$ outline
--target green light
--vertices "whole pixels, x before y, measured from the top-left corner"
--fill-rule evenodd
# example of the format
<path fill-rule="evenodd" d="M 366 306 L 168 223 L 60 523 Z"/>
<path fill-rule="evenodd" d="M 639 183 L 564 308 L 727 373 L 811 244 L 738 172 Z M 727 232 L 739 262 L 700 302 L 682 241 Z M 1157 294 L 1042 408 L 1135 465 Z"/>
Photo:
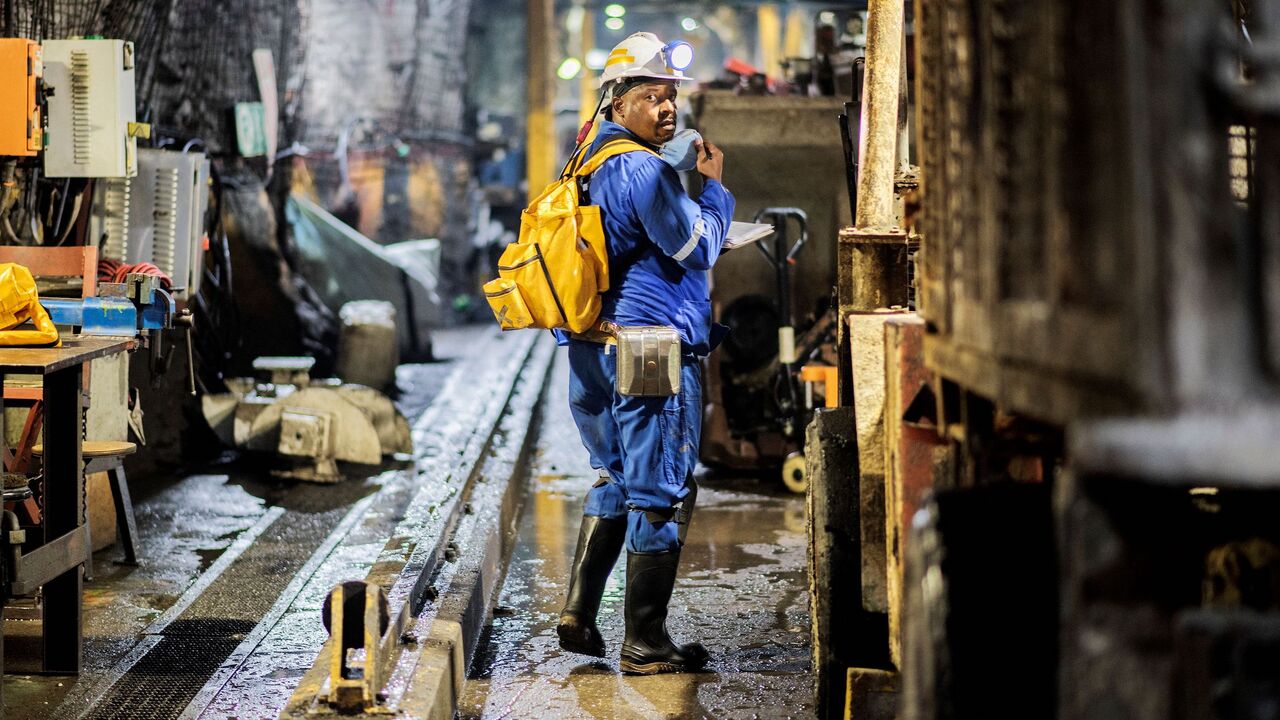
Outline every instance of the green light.
<path fill-rule="evenodd" d="M 693 18 L 689 17 L 685 17 L 681 22 L 682 28 L 687 32 L 694 32 L 699 26 L 698 22 Z"/>
<path fill-rule="evenodd" d="M 611 17 L 605 21 L 605 25 L 609 30 L 616 31 L 622 30 L 625 25 L 624 19 L 617 17 Z"/>
<path fill-rule="evenodd" d="M 557 76 L 563 80 L 571 80 L 578 76 L 582 69 L 582 64 L 580 60 L 575 57 L 568 57 L 560 65 L 557 71 Z"/>
<path fill-rule="evenodd" d="M 604 13 L 610 18 L 622 18 L 626 13 L 626 8 L 622 4 L 615 3 L 607 5 L 604 9 Z"/>

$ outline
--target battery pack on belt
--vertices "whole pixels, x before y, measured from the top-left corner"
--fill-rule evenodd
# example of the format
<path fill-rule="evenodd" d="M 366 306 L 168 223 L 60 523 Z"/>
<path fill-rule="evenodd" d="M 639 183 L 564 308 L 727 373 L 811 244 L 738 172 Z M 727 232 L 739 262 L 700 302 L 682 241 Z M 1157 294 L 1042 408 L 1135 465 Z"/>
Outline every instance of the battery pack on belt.
<path fill-rule="evenodd" d="M 626 327 L 615 326 L 614 336 L 617 342 L 617 390 L 621 395 L 636 396 L 671 396 L 679 393 L 681 373 L 681 341 L 675 328 L 664 326 L 648 326 Z"/>

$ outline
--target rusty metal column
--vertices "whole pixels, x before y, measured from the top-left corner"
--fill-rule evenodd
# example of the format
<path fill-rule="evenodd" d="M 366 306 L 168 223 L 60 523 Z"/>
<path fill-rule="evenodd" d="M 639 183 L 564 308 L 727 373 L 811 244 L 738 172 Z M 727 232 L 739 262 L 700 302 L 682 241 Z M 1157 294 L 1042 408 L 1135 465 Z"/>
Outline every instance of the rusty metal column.
<path fill-rule="evenodd" d="M 527 0 L 527 60 L 526 100 L 527 104 L 526 159 L 529 198 L 535 196 L 552 180 L 555 173 L 556 150 L 553 103 L 554 95 L 550 54 L 554 17 L 554 0 Z"/>
<path fill-rule="evenodd" d="M 852 404 L 854 379 L 849 370 L 851 359 L 849 317 L 855 313 L 871 313 L 883 308 L 909 305 L 908 237 L 900 225 L 898 200 L 895 196 L 900 140 L 900 105 L 903 101 L 905 0 L 870 0 L 865 68 L 859 126 L 857 198 L 854 226 L 840 231 L 838 249 L 837 289 L 840 318 L 839 330 L 840 368 L 839 394 L 842 404 Z"/>
<path fill-rule="evenodd" d="M 848 367 L 851 361 L 850 333 L 846 323 L 852 313 L 870 313 L 880 309 L 908 305 L 908 237 L 900 226 L 895 188 L 900 140 L 900 110 L 904 69 L 904 0 L 870 0 L 866 56 L 858 137 L 859 149 L 855 226 L 840 231 L 837 264 L 840 364 L 839 394 L 842 404 L 852 404 L 854 383 Z"/>
<path fill-rule="evenodd" d="M 888 590 L 886 529 L 884 417 L 885 383 L 884 324 L 893 315 L 879 310 L 908 305 L 907 237 L 901 226 L 899 202 L 895 196 L 900 138 L 899 111 L 902 88 L 905 0 L 869 0 L 867 42 L 858 144 L 857 204 L 853 227 L 841 230 L 838 244 L 839 378 L 841 405 L 852 406 L 853 428 L 845 427 L 843 441 L 856 447 L 857 463 L 832 478 L 816 477 L 811 482 L 811 495 L 840 505 L 833 511 L 853 518 L 857 555 L 846 560 L 840 572 L 858 579 L 853 594 L 858 605 L 851 608 L 843 597 L 842 612 L 854 612 L 863 624 L 856 639 L 829 638 L 827 648 L 815 648 L 818 653 L 859 658 L 846 677 L 820 677 L 818 686 L 847 692 L 847 708 L 827 700 L 820 717 L 885 717 L 898 684 L 892 669 L 888 631 Z M 814 616 L 815 624 L 836 622 L 832 617 Z M 806 447 L 806 454 L 822 449 Z M 836 647 L 843 642 L 854 647 Z"/>
<path fill-rule="evenodd" d="M 895 225 L 893 200 L 898 136 L 898 103 L 901 89 L 904 6 L 903 0 L 870 0 L 867 28 L 866 71 L 859 143 L 858 205 L 855 225 L 858 229 L 884 231 Z"/>

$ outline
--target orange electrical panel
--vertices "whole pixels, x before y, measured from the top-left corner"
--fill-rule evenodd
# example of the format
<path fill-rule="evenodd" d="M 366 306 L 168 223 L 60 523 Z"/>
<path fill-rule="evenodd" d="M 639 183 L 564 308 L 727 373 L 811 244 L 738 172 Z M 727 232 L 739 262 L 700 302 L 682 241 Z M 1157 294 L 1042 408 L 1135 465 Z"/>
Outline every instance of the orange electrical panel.
<path fill-rule="evenodd" d="M 0 38 L 0 156 L 32 156 L 42 149 L 42 134 L 38 104 L 36 100 L 37 79 L 42 76 L 41 46 L 36 42 L 22 38 Z"/>

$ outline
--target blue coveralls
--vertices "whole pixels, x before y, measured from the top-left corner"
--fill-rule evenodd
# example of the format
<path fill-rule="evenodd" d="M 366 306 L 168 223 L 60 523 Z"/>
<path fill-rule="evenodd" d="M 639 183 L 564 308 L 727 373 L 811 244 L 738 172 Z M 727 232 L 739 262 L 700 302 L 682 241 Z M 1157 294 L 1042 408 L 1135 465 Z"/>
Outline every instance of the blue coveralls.
<path fill-rule="evenodd" d="M 681 391 L 672 397 L 631 397 L 615 393 L 616 348 L 579 339 L 569 340 L 570 408 L 593 466 L 601 473 L 601 481 L 589 491 L 583 514 L 613 519 L 627 517 L 626 548 L 633 552 L 665 552 L 679 549 L 678 525 L 672 520 L 677 505 L 687 496 L 699 448 L 702 408 L 699 357 L 707 355 L 717 342 L 710 322 L 709 271 L 718 257 L 733 215 L 734 198 L 719 181 L 707 180 L 698 202 L 688 198 L 673 167 L 652 154 L 635 152 L 609 159 L 590 179 L 586 187 L 590 203 L 602 207 L 610 270 L 610 290 L 604 295 L 601 317 L 622 326 L 661 325 L 676 327 L 682 341 Z M 620 134 L 631 135 L 623 126 L 605 121 L 589 152 Z"/>

